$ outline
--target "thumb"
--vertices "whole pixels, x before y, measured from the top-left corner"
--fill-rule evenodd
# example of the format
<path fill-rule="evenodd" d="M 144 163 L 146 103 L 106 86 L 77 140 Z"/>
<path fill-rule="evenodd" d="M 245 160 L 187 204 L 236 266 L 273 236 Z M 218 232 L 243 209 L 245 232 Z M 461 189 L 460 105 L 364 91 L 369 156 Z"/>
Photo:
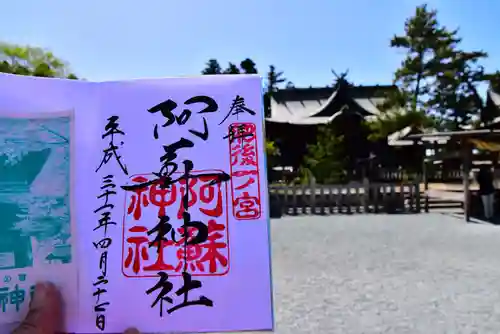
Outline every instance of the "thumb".
<path fill-rule="evenodd" d="M 35 288 L 33 299 L 31 300 L 28 314 L 24 320 L 17 329 L 13 331 L 13 334 L 30 334 L 34 333 L 41 334 L 50 334 L 55 333 L 63 329 L 63 307 L 62 298 L 56 287 L 51 283 L 38 283 Z"/>
<path fill-rule="evenodd" d="M 140 333 L 137 329 L 133 328 L 131 328 L 127 329 L 124 333 L 125 334 L 140 334 Z"/>

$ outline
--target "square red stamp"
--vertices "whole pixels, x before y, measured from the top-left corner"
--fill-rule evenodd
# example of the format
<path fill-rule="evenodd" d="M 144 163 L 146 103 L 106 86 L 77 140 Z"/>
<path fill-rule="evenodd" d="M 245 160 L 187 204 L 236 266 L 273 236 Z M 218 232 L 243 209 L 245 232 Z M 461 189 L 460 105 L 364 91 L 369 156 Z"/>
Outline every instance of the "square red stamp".
<path fill-rule="evenodd" d="M 123 222 L 122 270 L 125 277 L 156 277 L 159 271 L 165 272 L 170 276 L 180 276 L 185 266 L 192 276 L 220 276 L 228 273 L 230 266 L 229 236 L 228 225 L 228 195 L 226 182 L 214 182 L 217 176 L 201 176 L 189 179 L 188 184 L 185 179 L 175 183 L 168 188 L 162 188 L 158 182 L 153 183 L 149 186 L 132 191 L 126 192 L 125 211 Z M 195 229 L 190 227 L 186 235 L 183 230 L 183 216 L 184 208 L 182 200 L 188 188 L 188 210 L 192 221 L 203 222 L 208 228 L 208 237 L 206 241 L 200 244 L 186 244 L 186 238 L 194 238 Z M 155 227 L 163 216 L 168 216 L 168 222 L 171 228 L 165 240 L 155 241 Z M 140 174 L 131 176 L 130 184 L 147 182 L 157 178 L 152 174 Z M 198 174 L 222 172 L 218 170 L 206 170 L 193 172 Z M 171 177 L 179 176 L 183 173 L 174 173 Z"/>

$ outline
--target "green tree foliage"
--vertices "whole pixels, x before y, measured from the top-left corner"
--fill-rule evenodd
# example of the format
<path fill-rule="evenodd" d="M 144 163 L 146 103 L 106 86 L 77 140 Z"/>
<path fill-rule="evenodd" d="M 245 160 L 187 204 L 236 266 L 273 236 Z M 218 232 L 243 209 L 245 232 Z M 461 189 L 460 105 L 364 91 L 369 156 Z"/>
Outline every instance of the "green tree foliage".
<path fill-rule="evenodd" d="M 267 160 L 267 172 L 268 180 L 271 184 L 274 180 L 278 180 L 281 178 L 281 174 L 273 169 L 273 168 L 279 164 L 279 156 L 281 155 L 279 149 L 273 141 L 266 140 L 265 143 L 265 149 Z"/>
<path fill-rule="evenodd" d="M 394 83 L 398 86 L 399 91 L 389 94 L 384 104 L 380 107 L 385 113 L 369 124 L 373 132 L 371 139 L 380 139 L 407 126 L 424 127 L 434 127 L 450 130 L 458 130 L 469 124 L 476 123 L 480 117 L 485 123 L 497 115 L 489 115 L 484 103 L 477 90 L 477 85 L 496 77 L 486 72 L 479 62 L 488 56 L 483 51 L 465 51 L 460 48 L 461 39 L 458 35 L 458 30 L 450 30 L 439 23 L 436 10 L 431 10 L 425 4 L 417 7 L 413 16 L 407 19 L 405 23 L 404 34 L 394 36 L 390 43 L 391 47 L 404 51 L 405 55 L 400 67 L 396 71 L 394 75 Z"/>
<path fill-rule="evenodd" d="M 439 25 L 436 12 L 428 10 L 426 4 L 416 8 L 414 15 L 406 20 L 403 35 L 395 35 L 390 42 L 391 47 L 404 51 L 405 55 L 400 67 L 394 72 L 394 82 L 398 89 L 387 94 L 386 99 L 379 107 L 383 113 L 374 120 L 367 123 L 372 132 L 370 139 L 375 141 L 384 140 L 387 136 L 408 126 L 421 127 L 432 127 L 436 125 L 435 117 L 428 113 L 429 101 L 429 96 L 435 92 L 433 86 L 436 80 L 432 80 L 435 75 L 436 64 L 443 60 L 437 56 L 436 51 L 444 47 L 449 47 L 457 42 L 447 30 Z"/>
<path fill-rule="evenodd" d="M 394 36 L 391 41 L 391 47 L 405 51 L 405 57 L 400 67 L 395 73 L 394 80 L 401 92 L 387 99 L 385 107 L 403 106 L 403 110 L 421 114 L 417 119 L 426 123 L 425 115 L 436 116 L 440 127 L 450 130 L 456 130 L 470 123 L 475 118 L 481 117 L 488 118 L 483 101 L 477 91 L 477 85 L 492 78 L 491 74 L 485 73 L 484 69 L 479 62 L 488 56 L 483 51 L 465 51 L 460 48 L 461 39 L 458 35 L 458 30 L 450 30 L 440 24 L 437 17 L 437 11 L 429 9 L 426 4 L 417 7 L 414 15 L 406 20 L 404 34 Z M 393 117 L 402 117 L 397 112 Z"/>
<path fill-rule="evenodd" d="M 227 68 L 223 70 L 216 59 L 210 59 L 206 64 L 205 68 L 201 73 L 205 75 L 224 74 L 257 74 L 258 72 L 255 62 L 249 58 L 247 58 L 240 62 L 239 68 L 235 63 L 230 62 Z M 278 89 L 280 85 L 287 82 L 287 80 L 284 76 L 282 71 L 278 71 L 274 65 L 270 65 L 266 78 L 266 92 L 263 97 L 264 99 L 264 108 L 266 117 L 269 117 L 270 113 L 270 100 L 273 93 Z M 292 83 L 288 81 L 287 87 L 293 87 Z"/>
<path fill-rule="evenodd" d="M 275 65 L 270 65 L 267 75 L 266 89 L 266 93 L 264 95 L 264 108 L 266 117 L 269 117 L 271 113 L 270 107 L 270 103 L 272 96 L 279 86 L 287 81 L 282 71 L 277 71 Z"/>
<path fill-rule="evenodd" d="M 219 63 L 216 59 L 211 59 L 206 63 L 206 67 L 201 73 L 205 75 L 210 74 L 254 74 L 258 73 L 255 62 L 253 62 L 249 57 L 240 62 L 239 68 L 235 63 L 229 62 L 228 67 L 223 71 Z M 274 165 L 276 159 L 280 154 L 279 150 L 273 141 L 266 141 L 266 153 L 268 157 L 268 165 L 270 166 Z M 273 73 L 270 77 L 274 78 L 272 82 L 273 87 L 285 81 L 282 78 L 282 72 L 276 73 L 273 71 L 275 70 L 274 66 L 271 66 Z"/>
<path fill-rule="evenodd" d="M 240 69 L 234 64 L 230 62 L 227 69 L 224 70 L 223 74 L 240 74 Z"/>
<path fill-rule="evenodd" d="M 405 55 L 400 67 L 396 71 L 394 75 L 394 81 L 401 90 L 401 96 L 396 96 L 396 103 L 402 103 L 405 110 L 425 110 L 428 106 L 429 94 L 433 94 L 435 90 L 433 86 L 436 72 L 440 70 L 439 65 L 443 62 L 448 60 L 449 56 L 440 50 L 452 48 L 460 41 L 456 39 L 455 32 L 448 31 L 445 27 L 441 27 L 437 20 L 437 12 L 427 8 L 427 4 L 417 7 L 414 15 L 405 21 L 404 35 L 396 35 L 391 39 L 390 46 L 403 51 Z"/>
<path fill-rule="evenodd" d="M 267 90 L 268 94 L 272 95 L 272 93 L 278 89 L 279 85 L 287 81 L 282 71 L 277 71 L 275 66 L 270 64 L 269 69 L 267 75 L 267 84 L 266 82 Z"/>
<path fill-rule="evenodd" d="M 265 145 L 265 150 L 267 155 L 270 156 L 277 156 L 281 153 L 280 152 L 278 148 L 275 144 L 275 143 L 271 141 L 267 141 Z"/>
<path fill-rule="evenodd" d="M 450 48 L 439 51 L 449 60 L 437 65 L 436 84 L 436 89 L 429 103 L 430 107 L 438 112 L 442 117 L 442 124 L 444 128 L 451 130 L 458 130 L 475 120 L 480 119 L 484 122 L 487 123 L 493 119 L 495 115 L 490 114 L 478 92 L 477 86 L 482 83 L 493 79 L 495 75 L 486 73 L 483 66 L 479 64 L 480 60 L 484 59 L 488 56 L 486 52 L 479 51 L 468 52 Z"/>
<path fill-rule="evenodd" d="M 219 63 L 216 59 L 209 59 L 205 67 L 201 73 L 204 75 L 211 75 L 222 74 L 222 69 Z"/>
<path fill-rule="evenodd" d="M 243 73 L 248 74 L 257 74 L 258 72 L 255 62 L 248 58 L 247 58 L 240 63 L 240 67 L 243 71 Z"/>
<path fill-rule="evenodd" d="M 313 175 L 318 183 L 326 184 L 327 183 L 337 183 L 343 180 L 345 176 L 345 164 L 346 166 L 345 156 L 343 150 L 343 137 L 336 135 L 331 125 L 324 125 L 319 127 L 318 131 L 317 142 L 314 144 L 307 146 L 307 152 L 302 170 L 303 172 L 303 176 L 307 176 L 309 173 Z"/>
<path fill-rule="evenodd" d="M 388 112 L 378 115 L 376 119 L 367 123 L 370 130 L 369 140 L 374 141 L 385 141 L 389 135 L 409 126 L 412 126 L 418 129 L 427 129 L 436 127 L 436 122 L 434 117 L 427 115 L 423 112 L 419 111 L 405 111 L 400 109 L 388 113 Z"/>
<path fill-rule="evenodd" d="M 495 72 L 491 79 L 490 84 L 491 84 L 491 88 L 496 92 L 500 92 L 500 71 L 496 71 L 498 72 Z"/>
<path fill-rule="evenodd" d="M 205 68 L 201 73 L 204 75 L 227 74 L 254 74 L 258 73 L 255 62 L 248 58 L 241 61 L 239 66 L 234 63 L 229 62 L 227 69 L 222 69 L 217 59 L 211 59 L 206 63 Z"/>
<path fill-rule="evenodd" d="M 265 148 L 266 154 L 268 158 L 268 165 L 273 167 L 276 163 L 276 158 L 280 156 L 280 154 L 281 154 L 279 149 L 273 141 L 266 140 L 265 144 Z"/>
<path fill-rule="evenodd" d="M 74 79 L 78 78 L 69 71 L 68 65 L 60 59 L 54 56 L 54 54 L 41 48 L 4 43 L 0 43 L 0 72 L 22 75 L 45 77 L 53 77 Z"/>

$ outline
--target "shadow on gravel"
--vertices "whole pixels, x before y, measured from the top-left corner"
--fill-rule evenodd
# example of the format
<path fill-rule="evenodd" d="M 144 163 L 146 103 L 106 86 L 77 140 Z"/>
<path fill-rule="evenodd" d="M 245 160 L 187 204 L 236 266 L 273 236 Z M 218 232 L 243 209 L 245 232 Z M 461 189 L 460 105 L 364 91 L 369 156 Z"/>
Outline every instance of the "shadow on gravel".
<path fill-rule="evenodd" d="M 479 216 L 472 216 L 471 215 L 470 220 L 468 223 L 478 224 L 491 225 L 500 225 L 500 217 L 496 217 L 491 221 L 489 221 Z M 452 212 L 443 212 L 440 214 L 447 216 L 457 219 L 462 220 L 460 221 L 464 222 L 464 216 L 463 211 L 459 210 L 460 211 Z"/>

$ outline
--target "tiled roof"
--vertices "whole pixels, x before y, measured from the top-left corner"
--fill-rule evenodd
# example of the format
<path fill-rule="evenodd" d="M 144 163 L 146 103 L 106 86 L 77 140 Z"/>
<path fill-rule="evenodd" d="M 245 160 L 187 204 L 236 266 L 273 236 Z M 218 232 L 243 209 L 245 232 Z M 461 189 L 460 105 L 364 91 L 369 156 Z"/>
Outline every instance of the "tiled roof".
<path fill-rule="evenodd" d="M 337 93 L 330 88 L 328 90 L 322 88 L 320 92 L 308 91 L 301 89 L 291 94 L 277 92 L 278 94 L 271 99 L 271 119 L 277 122 L 288 122 L 288 121 L 303 123 L 299 121 L 311 117 L 321 112 L 335 97 Z M 309 124 L 321 124 L 330 117 L 315 117 L 316 121 L 309 121 Z M 328 95 L 324 93 L 328 91 Z"/>
<path fill-rule="evenodd" d="M 367 98 L 354 98 L 354 100 L 361 108 L 365 110 L 369 113 L 373 115 L 378 115 L 380 112 L 378 106 L 383 103 L 385 99 L 380 97 L 369 97 Z"/>
<path fill-rule="evenodd" d="M 286 102 L 298 101 L 313 100 L 324 100 L 329 98 L 335 90 L 331 87 L 299 88 L 293 88 L 280 89 L 273 93 L 273 98 L 277 101 L 281 103 Z"/>
<path fill-rule="evenodd" d="M 406 138 L 410 135 L 422 133 L 429 134 L 429 135 L 434 134 L 438 132 L 436 129 L 430 128 L 423 129 L 419 127 L 412 126 L 408 126 L 398 131 L 393 133 L 387 137 L 388 145 L 393 146 L 405 146 L 414 145 L 414 140 Z M 436 142 L 440 144 L 443 144 L 447 142 L 447 138 L 432 137 L 428 137 L 425 141 Z"/>
<path fill-rule="evenodd" d="M 327 113 L 323 112 L 335 99 L 339 95 L 346 95 L 350 98 L 369 115 L 376 115 L 380 113 L 377 105 L 383 102 L 384 93 L 391 89 L 396 88 L 393 86 L 348 86 L 341 90 L 336 90 L 332 87 L 318 88 L 291 88 L 280 90 L 274 93 L 271 102 L 271 116 L 268 121 L 283 123 L 300 124 L 326 124 L 339 115 L 344 106 L 338 106 L 339 110 L 333 110 Z"/>

